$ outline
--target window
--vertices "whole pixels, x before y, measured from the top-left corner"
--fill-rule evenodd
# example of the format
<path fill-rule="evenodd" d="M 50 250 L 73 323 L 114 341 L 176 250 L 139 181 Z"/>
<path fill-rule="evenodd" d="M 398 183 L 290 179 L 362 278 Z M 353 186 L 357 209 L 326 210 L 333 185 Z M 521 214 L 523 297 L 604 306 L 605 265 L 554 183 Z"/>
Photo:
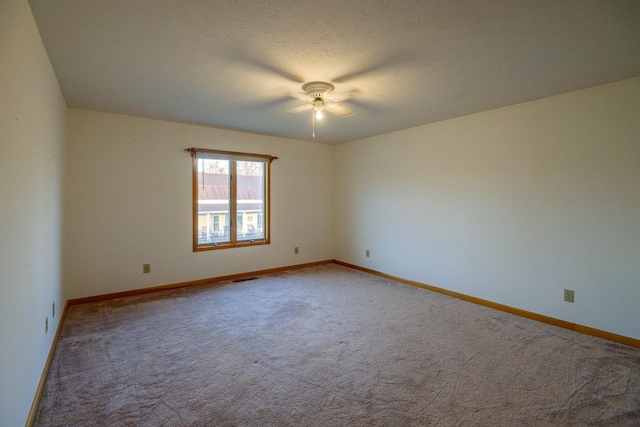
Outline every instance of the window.
<path fill-rule="evenodd" d="M 197 251 L 256 245 L 269 243 L 269 226 L 270 164 L 276 157 L 266 155 L 231 152 L 196 148 L 188 148 L 192 156 L 193 180 L 193 250 Z"/>

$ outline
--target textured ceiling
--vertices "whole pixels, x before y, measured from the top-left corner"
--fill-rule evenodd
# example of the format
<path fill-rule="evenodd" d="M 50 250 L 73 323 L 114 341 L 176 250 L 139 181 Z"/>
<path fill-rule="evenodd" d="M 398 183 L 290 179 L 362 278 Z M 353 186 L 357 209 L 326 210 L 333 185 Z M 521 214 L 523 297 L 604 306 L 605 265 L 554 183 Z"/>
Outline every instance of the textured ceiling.
<path fill-rule="evenodd" d="M 640 76 L 640 1 L 636 0 L 396 0 L 326 1 L 287 0 L 29 0 L 33 13 L 68 105 L 73 107 L 147 117 L 326 143 L 344 142 L 628 78 Z M 284 112 L 304 102 L 291 95 L 302 94 L 301 84 L 314 79 L 334 82 L 337 94 L 350 93 L 353 98 L 343 103 L 357 113 L 348 117 L 331 116 L 316 125 L 316 139 L 311 136 L 311 111 L 293 115 Z"/>

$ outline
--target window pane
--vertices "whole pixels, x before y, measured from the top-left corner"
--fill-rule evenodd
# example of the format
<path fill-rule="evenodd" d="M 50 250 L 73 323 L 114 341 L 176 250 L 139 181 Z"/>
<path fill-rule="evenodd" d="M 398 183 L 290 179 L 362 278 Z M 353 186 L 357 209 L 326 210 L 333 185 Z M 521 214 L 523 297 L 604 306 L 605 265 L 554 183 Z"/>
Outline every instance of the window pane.
<path fill-rule="evenodd" d="M 198 165 L 198 179 L 197 183 L 198 203 L 198 244 L 230 242 L 230 183 L 229 160 L 197 159 Z"/>
<path fill-rule="evenodd" d="M 270 162 L 276 157 L 263 155 L 191 148 L 193 169 L 194 217 L 193 233 L 194 237 L 193 251 L 203 251 L 247 246 L 261 244 L 269 244 L 269 180 Z"/>
<path fill-rule="evenodd" d="M 261 162 L 237 161 L 237 240 L 243 240 L 262 239 L 265 235 L 263 225 L 264 221 L 262 220 L 265 211 L 264 192 L 265 164 Z"/>

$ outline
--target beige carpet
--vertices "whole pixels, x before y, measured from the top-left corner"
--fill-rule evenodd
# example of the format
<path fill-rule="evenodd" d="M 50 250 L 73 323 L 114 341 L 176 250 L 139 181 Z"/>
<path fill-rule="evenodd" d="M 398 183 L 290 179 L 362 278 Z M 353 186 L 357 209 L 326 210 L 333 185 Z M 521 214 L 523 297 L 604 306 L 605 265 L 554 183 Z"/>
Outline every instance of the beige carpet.
<path fill-rule="evenodd" d="M 264 276 L 252 281 L 208 285 L 70 307 L 67 315 L 37 415 L 36 426 L 393 426 L 640 425 L 640 349 L 623 346 L 331 264 Z"/>

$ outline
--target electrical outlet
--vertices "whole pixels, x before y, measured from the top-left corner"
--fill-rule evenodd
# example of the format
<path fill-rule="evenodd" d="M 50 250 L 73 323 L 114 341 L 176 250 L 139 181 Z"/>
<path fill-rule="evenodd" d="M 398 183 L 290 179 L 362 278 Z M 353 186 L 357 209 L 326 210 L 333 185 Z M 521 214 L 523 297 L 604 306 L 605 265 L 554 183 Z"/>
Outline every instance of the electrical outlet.
<path fill-rule="evenodd" d="M 46 317 L 45 320 L 45 334 L 49 333 L 48 332 L 48 317 Z"/>
<path fill-rule="evenodd" d="M 366 257 L 370 257 L 370 250 L 366 250 Z"/>
<path fill-rule="evenodd" d="M 564 301 L 574 303 L 574 290 L 564 289 Z"/>
<path fill-rule="evenodd" d="M 295 247 L 294 250 L 294 254 L 298 254 L 299 252 L 299 247 Z"/>
<path fill-rule="evenodd" d="M 150 273 L 150 264 L 143 264 L 143 273 Z"/>

